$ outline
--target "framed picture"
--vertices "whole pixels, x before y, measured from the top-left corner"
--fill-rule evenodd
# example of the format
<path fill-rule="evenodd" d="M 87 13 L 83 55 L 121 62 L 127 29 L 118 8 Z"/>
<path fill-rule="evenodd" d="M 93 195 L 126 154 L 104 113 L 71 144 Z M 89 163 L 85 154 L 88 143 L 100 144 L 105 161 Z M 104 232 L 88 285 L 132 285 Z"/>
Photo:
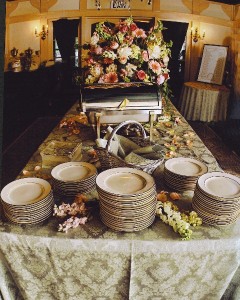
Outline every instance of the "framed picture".
<path fill-rule="evenodd" d="M 205 44 L 203 49 L 203 53 L 201 61 L 200 68 L 197 80 L 198 81 L 214 84 L 222 85 L 225 68 L 227 57 L 228 50 L 228 46 L 224 46 Z"/>

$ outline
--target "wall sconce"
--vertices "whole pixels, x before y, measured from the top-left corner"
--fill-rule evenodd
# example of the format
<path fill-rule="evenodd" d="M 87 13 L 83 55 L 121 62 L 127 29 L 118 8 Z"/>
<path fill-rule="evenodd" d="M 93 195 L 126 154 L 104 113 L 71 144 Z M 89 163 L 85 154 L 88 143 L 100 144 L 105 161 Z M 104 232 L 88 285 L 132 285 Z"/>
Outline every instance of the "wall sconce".
<path fill-rule="evenodd" d="M 43 40 L 45 40 L 48 34 L 48 26 L 44 27 L 46 26 L 44 25 L 43 24 L 42 29 L 39 33 L 37 30 L 37 28 L 35 28 L 35 36 L 38 37 L 39 37 Z"/>
<path fill-rule="evenodd" d="M 206 30 L 204 30 L 202 35 L 201 36 L 197 27 L 196 27 L 194 32 L 193 33 L 193 28 L 191 28 L 191 36 L 194 43 L 198 42 L 199 39 L 202 40 L 204 39 L 206 34 L 205 31 Z"/>

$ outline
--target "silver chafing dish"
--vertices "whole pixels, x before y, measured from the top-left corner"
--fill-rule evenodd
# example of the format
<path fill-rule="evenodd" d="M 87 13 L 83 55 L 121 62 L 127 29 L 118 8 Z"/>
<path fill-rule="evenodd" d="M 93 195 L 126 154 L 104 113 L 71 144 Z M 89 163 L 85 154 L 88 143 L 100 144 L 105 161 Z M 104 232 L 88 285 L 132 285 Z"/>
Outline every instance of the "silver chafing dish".
<path fill-rule="evenodd" d="M 89 124 L 96 124 L 99 122 L 102 124 L 117 124 L 127 120 L 135 120 L 139 122 L 150 122 L 156 119 L 162 112 L 162 104 L 161 97 L 157 85 L 150 83 L 134 82 L 130 83 L 102 84 L 82 85 L 80 91 L 80 110 L 88 115 Z"/>

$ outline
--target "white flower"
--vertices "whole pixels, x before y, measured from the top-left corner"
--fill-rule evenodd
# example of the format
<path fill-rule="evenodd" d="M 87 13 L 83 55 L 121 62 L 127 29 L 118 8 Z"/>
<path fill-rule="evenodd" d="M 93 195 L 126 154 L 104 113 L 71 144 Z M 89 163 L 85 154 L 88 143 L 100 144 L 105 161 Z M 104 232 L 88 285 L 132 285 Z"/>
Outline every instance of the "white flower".
<path fill-rule="evenodd" d="M 164 202 L 158 201 L 156 208 L 156 215 L 158 215 L 163 222 L 171 226 L 175 232 L 179 233 L 183 240 L 187 240 L 191 238 L 192 232 L 190 228 L 190 223 L 189 223 L 182 219 L 181 214 L 178 210 L 178 208 L 170 202 L 168 201 Z M 197 219 L 197 215 L 194 211 L 193 213 L 189 213 L 192 219 Z M 200 225 L 201 225 L 201 220 L 199 217 L 199 221 L 195 221 L 195 226 Z"/>
<path fill-rule="evenodd" d="M 154 46 L 150 46 L 148 50 L 150 60 L 151 59 L 159 59 L 161 55 L 161 49 L 159 45 L 152 45 Z"/>
<path fill-rule="evenodd" d="M 105 50 L 102 55 L 103 57 L 113 59 L 113 60 L 116 59 L 117 56 L 116 55 L 114 52 L 115 51 L 109 50 L 110 51 Z"/>
<path fill-rule="evenodd" d="M 92 35 L 90 44 L 94 46 L 97 45 L 97 44 L 99 40 L 99 36 L 95 31 L 93 35 Z"/>
<path fill-rule="evenodd" d="M 137 66 L 130 63 L 129 62 L 126 66 L 127 75 L 128 77 L 132 77 L 134 74 L 137 68 Z"/>
<path fill-rule="evenodd" d="M 126 46 L 121 46 L 117 51 L 118 55 L 120 59 L 123 57 L 127 58 L 128 60 L 128 57 L 132 55 L 132 49 L 130 47 Z"/>

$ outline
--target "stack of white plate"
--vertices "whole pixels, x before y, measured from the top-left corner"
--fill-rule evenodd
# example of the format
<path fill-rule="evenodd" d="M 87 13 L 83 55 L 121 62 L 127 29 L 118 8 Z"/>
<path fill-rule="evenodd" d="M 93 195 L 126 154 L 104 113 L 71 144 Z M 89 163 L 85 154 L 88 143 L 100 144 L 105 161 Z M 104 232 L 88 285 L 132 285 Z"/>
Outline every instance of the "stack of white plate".
<path fill-rule="evenodd" d="M 240 215 L 240 178 L 231 174 L 226 173 L 222 172 L 211 172 L 203 175 L 199 178 L 195 189 L 193 198 L 192 203 L 193 208 L 203 220 L 206 223 L 210 225 L 226 225 L 234 223 Z"/>
<path fill-rule="evenodd" d="M 208 170 L 207 166 L 202 162 L 192 158 L 180 157 L 172 158 L 166 161 L 164 167 L 164 179 L 167 186 L 173 190 L 181 191 L 190 190 L 194 190 L 197 181 L 199 177 L 207 172 Z"/>
<path fill-rule="evenodd" d="M 155 182 L 152 176 L 142 171 L 131 168 L 114 168 L 105 171 L 98 175 L 96 181 L 96 185 L 99 197 L 100 209 L 100 215 L 104 224 L 112 229 L 119 231 L 127 231 L 125 232 L 139 231 L 146 228 L 152 224 L 155 218 L 156 204 L 156 191 Z"/>
<path fill-rule="evenodd" d="M 40 223 L 44 221 L 52 215 L 54 202 L 53 195 L 50 184 L 45 180 L 38 178 L 25 178 L 16 180 L 8 184 L 2 189 L 1 194 L 2 203 L 4 214 L 8 220 L 14 223 L 21 224 L 36 224 Z"/>
<path fill-rule="evenodd" d="M 89 163 L 83 162 L 66 162 L 68 163 L 63 163 L 53 168 L 51 174 L 53 178 L 53 185 L 54 191 L 58 194 L 62 196 L 73 197 L 77 195 L 75 194 L 81 193 L 85 193 L 95 189 L 96 185 L 97 170 L 95 166 Z"/>

